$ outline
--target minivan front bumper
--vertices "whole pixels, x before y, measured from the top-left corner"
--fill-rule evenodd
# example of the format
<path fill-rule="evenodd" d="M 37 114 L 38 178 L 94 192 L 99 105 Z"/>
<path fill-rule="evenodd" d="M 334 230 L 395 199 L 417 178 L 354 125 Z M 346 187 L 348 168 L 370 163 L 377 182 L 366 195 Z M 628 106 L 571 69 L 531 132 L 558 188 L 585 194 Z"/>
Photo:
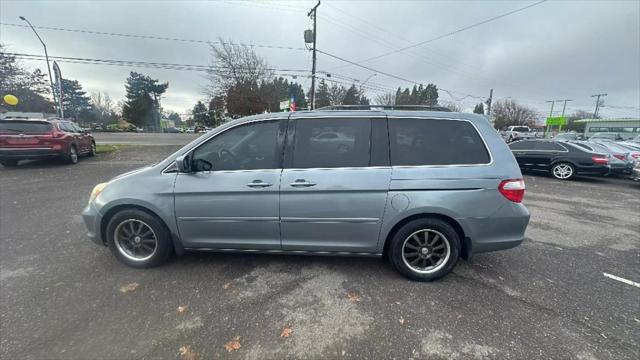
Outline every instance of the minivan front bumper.
<path fill-rule="evenodd" d="M 106 245 L 103 240 L 101 234 L 101 229 L 100 225 L 101 221 L 101 216 L 99 212 L 96 208 L 93 203 L 89 203 L 82 211 L 82 217 L 86 227 L 88 231 L 87 234 L 90 240 L 91 240 L 97 244 L 104 246 Z"/>

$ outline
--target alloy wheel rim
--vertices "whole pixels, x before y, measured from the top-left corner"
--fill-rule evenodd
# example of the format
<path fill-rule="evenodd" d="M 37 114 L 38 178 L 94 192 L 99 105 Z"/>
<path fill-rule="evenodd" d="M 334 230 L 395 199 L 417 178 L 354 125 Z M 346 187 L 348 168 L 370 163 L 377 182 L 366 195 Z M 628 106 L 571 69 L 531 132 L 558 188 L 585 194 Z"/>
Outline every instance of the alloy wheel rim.
<path fill-rule="evenodd" d="M 76 162 L 78 158 L 77 156 L 77 152 L 75 148 L 76 147 L 71 147 L 70 151 L 70 155 L 72 162 Z"/>
<path fill-rule="evenodd" d="M 570 177 L 572 175 L 573 171 L 571 167 L 571 166 L 564 164 L 559 164 L 561 165 L 556 165 L 553 170 L 553 172 L 556 177 L 560 179 L 566 179 Z"/>
<path fill-rule="evenodd" d="M 423 229 L 415 232 L 408 236 L 404 241 L 402 247 L 402 259 L 405 265 L 415 272 L 422 274 L 430 274 L 436 272 L 444 267 L 448 261 L 451 255 L 451 248 L 448 239 L 441 233 L 432 229 Z"/>
<path fill-rule="evenodd" d="M 134 261 L 143 261 L 147 260 L 153 256 L 157 250 L 157 238 L 155 233 L 149 225 L 143 221 L 136 219 L 128 219 L 121 222 L 116 228 L 114 232 L 114 240 L 116 247 L 121 254 L 127 258 Z"/>

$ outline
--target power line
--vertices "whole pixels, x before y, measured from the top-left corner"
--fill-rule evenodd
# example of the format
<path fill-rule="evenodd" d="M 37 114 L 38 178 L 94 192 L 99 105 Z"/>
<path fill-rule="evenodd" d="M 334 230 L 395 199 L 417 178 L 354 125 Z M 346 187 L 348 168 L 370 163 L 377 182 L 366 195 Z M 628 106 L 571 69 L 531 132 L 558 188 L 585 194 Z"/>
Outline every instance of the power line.
<path fill-rule="evenodd" d="M 411 80 L 392 74 L 375 69 L 365 65 L 359 64 L 353 61 L 326 52 L 318 49 L 317 52 L 338 60 L 357 66 L 382 75 L 406 82 L 416 85 L 420 85 L 421 83 Z M 443 91 L 449 95 L 453 99 L 457 101 L 461 101 L 467 98 L 474 98 L 484 100 L 484 97 L 468 94 L 464 94 L 464 96 L 460 98 L 455 97 L 452 93 L 460 93 L 460 92 L 449 90 L 439 87 L 438 89 Z"/>
<path fill-rule="evenodd" d="M 393 54 L 400 52 L 432 42 L 443 38 L 448 37 L 467 30 L 499 19 L 541 4 L 548 0 L 542 0 L 537 2 L 490 18 L 464 27 L 444 34 L 442 34 L 424 41 L 400 48 L 383 54 L 368 58 L 363 60 L 357 61 L 359 63 L 381 58 Z"/>
<path fill-rule="evenodd" d="M 196 39 L 192 39 L 146 35 L 120 33 L 106 32 L 78 29 L 72 29 L 56 27 L 34 26 L 37 29 L 78 33 L 109 36 L 148 39 L 170 41 L 193 43 L 205 44 L 209 45 L 213 44 L 217 44 L 221 45 L 226 44 L 236 44 L 251 47 L 288 50 L 306 51 L 306 48 L 273 45 L 255 44 L 250 44 L 234 42 L 228 42 L 215 41 Z M 29 28 L 27 25 L 12 23 L 0 22 L 0 25 L 5 26 Z"/>
<path fill-rule="evenodd" d="M 225 69 L 228 67 L 193 64 L 168 63 L 158 62 L 150 62 L 126 60 L 103 59 L 71 57 L 51 56 L 51 58 L 61 62 L 96 64 L 111 65 L 144 67 L 179 70 L 207 71 L 219 69 Z M 10 56 L 14 56 L 19 59 L 32 60 L 42 59 L 44 55 L 13 53 L 9 53 L 3 52 L 3 54 Z M 289 69 L 265 68 L 265 70 L 284 73 L 288 72 L 295 73 L 308 73 L 310 70 L 302 69 Z"/>

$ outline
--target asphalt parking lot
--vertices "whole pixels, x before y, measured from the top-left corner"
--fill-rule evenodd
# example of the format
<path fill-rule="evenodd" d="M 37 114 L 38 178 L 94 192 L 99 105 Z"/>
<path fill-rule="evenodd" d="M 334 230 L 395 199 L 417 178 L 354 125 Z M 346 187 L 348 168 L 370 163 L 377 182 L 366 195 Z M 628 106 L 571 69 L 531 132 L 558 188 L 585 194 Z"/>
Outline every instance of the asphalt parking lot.
<path fill-rule="evenodd" d="M 80 214 L 94 185 L 118 174 L 151 163 L 174 151 L 178 146 L 132 146 L 71 165 L 36 162 L 9 169 L 0 167 L 0 359 L 37 359 L 46 358 L 87 359 L 210 358 L 270 359 L 274 358 L 525 359 L 638 359 L 640 355 L 640 287 L 604 276 L 609 274 L 640 283 L 640 186 L 624 179 L 586 178 L 564 183 L 544 176 L 526 176 L 527 192 L 524 202 L 533 213 L 526 240 L 520 247 L 507 251 L 475 255 L 469 262 L 461 261 L 452 274 L 435 283 L 408 282 L 381 259 L 207 254 L 187 254 L 162 267 L 139 271 L 118 263 L 108 250 L 87 241 Z"/>

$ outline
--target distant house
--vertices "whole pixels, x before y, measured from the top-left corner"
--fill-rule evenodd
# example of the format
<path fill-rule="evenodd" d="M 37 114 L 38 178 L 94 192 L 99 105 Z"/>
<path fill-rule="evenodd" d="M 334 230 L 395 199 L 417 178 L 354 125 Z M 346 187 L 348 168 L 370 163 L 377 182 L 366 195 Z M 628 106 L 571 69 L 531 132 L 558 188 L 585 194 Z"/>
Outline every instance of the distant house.
<path fill-rule="evenodd" d="M 589 137 L 596 133 L 601 133 L 605 132 L 614 133 L 618 133 L 622 137 L 626 139 L 630 139 L 640 135 L 640 119 L 623 118 L 621 119 L 586 119 L 576 120 L 575 123 L 580 123 L 585 124 L 584 136 Z"/>

